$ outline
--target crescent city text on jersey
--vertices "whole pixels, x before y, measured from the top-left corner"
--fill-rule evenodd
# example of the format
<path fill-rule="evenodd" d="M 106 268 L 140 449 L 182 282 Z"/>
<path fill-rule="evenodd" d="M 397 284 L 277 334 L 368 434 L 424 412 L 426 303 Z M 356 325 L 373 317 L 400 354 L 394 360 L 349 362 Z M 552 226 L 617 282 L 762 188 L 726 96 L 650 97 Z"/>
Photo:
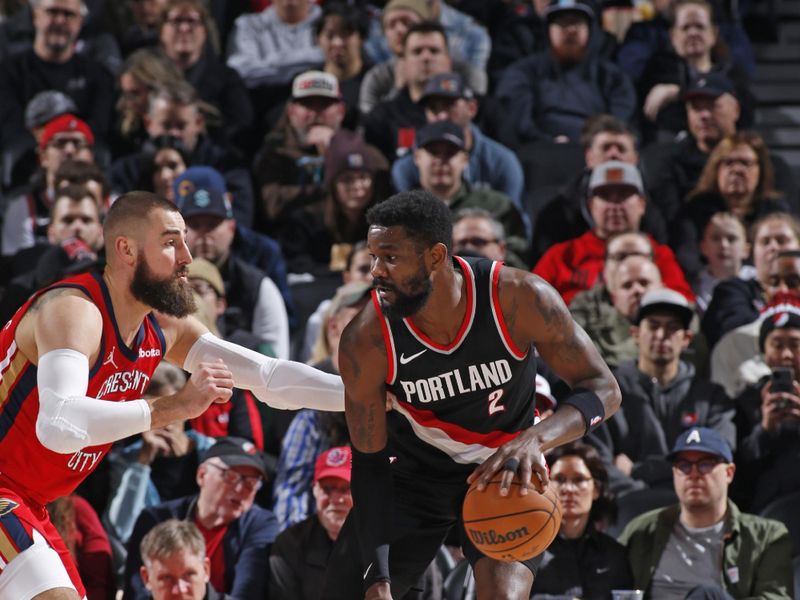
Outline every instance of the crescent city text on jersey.
<path fill-rule="evenodd" d="M 112 394 L 126 392 L 130 390 L 135 390 L 139 394 L 143 394 L 149 385 L 150 377 L 146 374 L 138 370 L 116 372 L 105 380 L 99 390 L 97 398 L 102 399 Z"/>
<path fill-rule="evenodd" d="M 511 366 L 505 358 L 485 363 L 475 364 L 453 370 L 431 377 L 408 381 L 400 380 L 408 402 L 429 403 L 476 391 L 496 388 L 511 380 L 512 376 Z"/>

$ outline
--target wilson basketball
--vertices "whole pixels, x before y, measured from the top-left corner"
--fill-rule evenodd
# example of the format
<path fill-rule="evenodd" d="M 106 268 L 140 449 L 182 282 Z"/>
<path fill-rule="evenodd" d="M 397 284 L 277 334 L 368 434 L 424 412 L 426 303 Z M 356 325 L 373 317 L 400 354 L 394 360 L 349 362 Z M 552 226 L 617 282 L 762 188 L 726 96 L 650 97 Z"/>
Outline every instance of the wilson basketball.
<path fill-rule="evenodd" d="M 554 540 L 559 530 L 562 515 L 560 504 L 551 486 L 542 493 L 530 489 L 526 495 L 521 495 L 518 475 L 513 479 L 507 497 L 500 496 L 501 474 L 496 474 L 483 491 L 478 491 L 476 482 L 472 484 L 466 494 L 463 505 L 463 519 L 466 532 L 473 544 L 484 554 L 495 559 L 509 562 L 526 560 L 541 554 Z"/>

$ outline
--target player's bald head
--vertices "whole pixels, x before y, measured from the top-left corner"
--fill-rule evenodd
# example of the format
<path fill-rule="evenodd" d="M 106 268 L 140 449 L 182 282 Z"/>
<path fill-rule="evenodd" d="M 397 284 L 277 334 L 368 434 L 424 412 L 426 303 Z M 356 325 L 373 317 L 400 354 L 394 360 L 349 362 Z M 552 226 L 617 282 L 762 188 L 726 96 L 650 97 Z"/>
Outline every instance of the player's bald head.
<path fill-rule="evenodd" d="M 179 212 L 178 207 L 171 202 L 153 193 L 145 191 L 131 191 L 120 196 L 111 206 L 104 221 L 104 234 L 107 257 L 112 257 L 116 238 L 122 235 L 141 240 L 141 234 L 149 225 L 152 212 L 159 209 L 170 212 Z"/>

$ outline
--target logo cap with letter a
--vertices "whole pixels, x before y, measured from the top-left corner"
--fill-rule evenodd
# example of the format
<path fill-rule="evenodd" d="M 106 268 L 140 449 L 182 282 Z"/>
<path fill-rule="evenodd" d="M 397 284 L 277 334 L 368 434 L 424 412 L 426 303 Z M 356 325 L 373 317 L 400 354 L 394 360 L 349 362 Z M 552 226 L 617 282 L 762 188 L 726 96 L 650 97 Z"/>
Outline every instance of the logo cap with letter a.
<path fill-rule="evenodd" d="M 723 459 L 726 463 L 733 463 L 732 449 L 726 439 L 719 433 L 712 429 L 704 427 L 693 427 L 685 431 L 678 437 L 672 450 L 667 456 L 667 460 L 674 461 L 679 453 L 692 451 L 705 453 L 713 455 Z"/>

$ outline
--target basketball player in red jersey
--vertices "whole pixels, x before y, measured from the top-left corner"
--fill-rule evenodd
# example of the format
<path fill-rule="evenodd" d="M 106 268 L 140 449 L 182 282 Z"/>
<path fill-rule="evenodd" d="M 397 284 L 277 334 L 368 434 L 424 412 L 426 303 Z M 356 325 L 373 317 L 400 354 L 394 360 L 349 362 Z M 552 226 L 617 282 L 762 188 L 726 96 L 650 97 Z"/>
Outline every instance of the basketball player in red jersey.
<path fill-rule="evenodd" d="M 346 328 L 340 346 L 340 369 L 345 385 L 346 415 L 354 448 L 352 488 L 355 505 L 338 539 L 327 568 L 323 599 L 398 599 L 417 586 L 418 579 L 453 526 L 460 527 L 463 552 L 473 565 L 478 599 L 529 599 L 538 559 L 513 563 L 501 562 L 482 555 L 464 534 L 461 507 L 468 483 L 477 480 L 481 489 L 496 473 L 501 472 L 501 494 L 507 494 L 515 472 L 521 477 L 522 494 L 549 483 L 543 452 L 580 437 L 615 412 L 622 400 L 616 382 L 586 334 L 574 322 L 557 292 L 537 276 L 485 259 L 452 257 L 452 225 L 447 205 L 426 192 L 414 191 L 397 195 L 373 207 L 368 214 L 368 247 L 372 257 L 373 301 Z M 573 389 L 552 416 L 540 422 L 535 415 L 535 351 Z M 393 410 L 385 411 L 386 390 L 394 393 Z"/>
<path fill-rule="evenodd" d="M 86 594 L 70 555 L 48 518 L 45 505 L 54 498 L 70 493 L 95 467 L 114 441 L 176 421 L 197 417 L 212 403 L 228 401 L 233 386 L 251 390 L 259 399 L 277 408 L 311 407 L 326 410 L 343 410 L 342 381 L 301 364 L 269 358 L 214 337 L 192 316 L 193 300 L 186 276 L 191 257 L 185 241 L 186 227 L 176 206 L 148 192 L 132 192 L 121 197 L 111 206 L 104 224 L 107 264 L 103 273 L 89 273 L 63 280 L 33 296 L 0 332 L 0 598 L 50 600 L 83 598 Z M 156 365 L 163 358 L 193 373 L 185 387 L 174 395 L 145 400 L 141 399 Z"/>

